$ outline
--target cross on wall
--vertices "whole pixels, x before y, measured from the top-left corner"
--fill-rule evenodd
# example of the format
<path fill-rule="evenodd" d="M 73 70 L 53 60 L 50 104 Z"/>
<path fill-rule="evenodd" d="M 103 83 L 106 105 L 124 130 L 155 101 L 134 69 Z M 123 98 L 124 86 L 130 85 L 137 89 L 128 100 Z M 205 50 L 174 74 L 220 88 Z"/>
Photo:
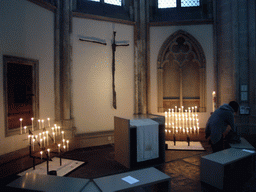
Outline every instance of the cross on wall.
<path fill-rule="evenodd" d="M 117 41 L 115 40 L 116 36 L 116 31 L 113 31 L 112 49 L 112 98 L 112 105 L 114 109 L 117 109 L 116 99 L 115 82 L 115 57 L 116 47 L 119 46 L 129 46 L 129 45 L 128 41 Z M 104 40 L 93 37 L 80 37 L 79 39 L 80 41 L 84 41 L 88 42 L 101 44 L 103 45 L 107 45 L 106 41 Z"/>

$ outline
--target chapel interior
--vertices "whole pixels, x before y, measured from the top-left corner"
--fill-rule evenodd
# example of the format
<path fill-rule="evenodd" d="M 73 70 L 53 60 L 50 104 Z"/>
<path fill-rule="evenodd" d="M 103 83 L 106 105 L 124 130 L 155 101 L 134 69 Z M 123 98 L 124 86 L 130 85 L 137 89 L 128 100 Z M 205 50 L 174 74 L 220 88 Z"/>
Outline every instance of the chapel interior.
<path fill-rule="evenodd" d="M 170 177 L 169 183 L 150 188 L 146 185 L 142 188 L 126 191 L 165 191 L 169 186 L 171 191 L 256 191 L 256 163 L 254 155 L 256 146 L 256 64 L 256 0 L 251 0 L 68 0 L 0 0 L 0 67 L 0 111 L 0 188 L 5 191 L 38 191 L 29 189 L 6 186 L 22 177 L 18 174 L 43 162 L 52 163 L 49 155 L 84 162 L 84 164 L 65 174 L 64 178 L 86 178 L 91 185 L 96 183 L 94 179 L 153 167 Z M 215 167 L 209 164 L 203 165 L 213 154 L 209 140 L 205 138 L 205 127 L 208 119 L 217 108 L 231 101 L 237 101 L 241 107 L 235 115 L 236 131 L 246 146 L 241 147 L 226 144 L 225 149 L 243 150 L 250 156 L 225 167 L 225 174 L 222 187 L 215 186 L 205 179 L 213 173 L 202 176 L 206 168 L 217 172 Z M 138 162 L 139 146 L 143 139 L 144 144 L 154 140 L 148 148 L 158 155 L 156 159 Z M 141 138 L 137 129 L 142 123 L 157 124 L 157 132 L 144 132 Z M 193 142 L 199 143 L 202 148 L 191 149 Z M 176 147 L 179 142 L 186 145 L 186 149 Z"/>

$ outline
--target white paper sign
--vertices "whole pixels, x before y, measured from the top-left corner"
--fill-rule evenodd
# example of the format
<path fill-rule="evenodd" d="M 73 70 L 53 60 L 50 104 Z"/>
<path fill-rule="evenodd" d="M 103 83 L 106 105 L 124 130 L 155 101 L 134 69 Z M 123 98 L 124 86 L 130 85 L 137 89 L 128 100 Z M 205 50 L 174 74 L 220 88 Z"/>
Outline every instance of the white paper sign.
<path fill-rule="evenodd" d="M 243 149 L 242 151 L 248 152 L 251 153 L 255 153 L 255 151 Z"/>
<path fill-rule="evenodd" d="M 127 183 L 132 184 L 139 182 L 140 181 L 130 176 L 128 176 L 121 179 L 127 182 Z"/>

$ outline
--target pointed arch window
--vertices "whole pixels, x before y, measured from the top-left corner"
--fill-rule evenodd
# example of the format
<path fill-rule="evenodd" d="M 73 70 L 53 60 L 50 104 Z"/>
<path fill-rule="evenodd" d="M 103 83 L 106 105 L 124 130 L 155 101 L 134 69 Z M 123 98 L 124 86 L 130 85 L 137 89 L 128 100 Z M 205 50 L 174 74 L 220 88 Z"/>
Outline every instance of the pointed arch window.
<path fill-rule="evenodd" d="M 167 111 L 170 108 L 175 108 L 175 106 L 187 108 L 189 107 L 198 106 L 198 111 L 205 111 L 205 59 L 203 51 L 198 41 L 189 34 L 183 31 L 178 31 L 172 35 L 165 41 L 160 50 L 158 58 L 158 111 L 161 112 Z"/>

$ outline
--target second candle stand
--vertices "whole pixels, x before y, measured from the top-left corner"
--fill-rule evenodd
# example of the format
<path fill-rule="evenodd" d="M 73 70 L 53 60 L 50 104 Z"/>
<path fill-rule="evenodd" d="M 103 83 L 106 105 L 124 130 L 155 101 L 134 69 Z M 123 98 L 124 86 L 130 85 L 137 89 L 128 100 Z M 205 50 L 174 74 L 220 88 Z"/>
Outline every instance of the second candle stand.
<path fill-rule="evenodd" d="M 49 162 L 52 161 L 52 157 L 55 156 L 59 156 L 60 160 L 60 167 L 62 164 L 62 153 L 68 151 L 69 149 L 69 140 L 65 140 L 65 133 L 61 128 L 61 127 L 56 124 L 54 124 L 54 126 L 50 128 L 49 117 L 48 120 L 48 127 L 44 127 L 44 121 L 42 120 L 38 120 L 39 124 L 39 129 L 43 130 L 38 135 L 34 135 L 33 129 L 34 130 L 33 122 L 34 118 L 33 117 L 33 121 L 31 117 L 32 123 L 32 130 L 28 129 L 29 154 L 32 159 L 33 157 L 33 169 L 35 169 L 35 159 L 39 159 L 43 160 L 47 162 L 47 174 L 48 174 L 52 175 L 57 173 L 53 170 L 49 172 Z M 22 120 L 19 121 L 22 122 Z M 40 154 L 39 156 L 37 155 Z"/>

